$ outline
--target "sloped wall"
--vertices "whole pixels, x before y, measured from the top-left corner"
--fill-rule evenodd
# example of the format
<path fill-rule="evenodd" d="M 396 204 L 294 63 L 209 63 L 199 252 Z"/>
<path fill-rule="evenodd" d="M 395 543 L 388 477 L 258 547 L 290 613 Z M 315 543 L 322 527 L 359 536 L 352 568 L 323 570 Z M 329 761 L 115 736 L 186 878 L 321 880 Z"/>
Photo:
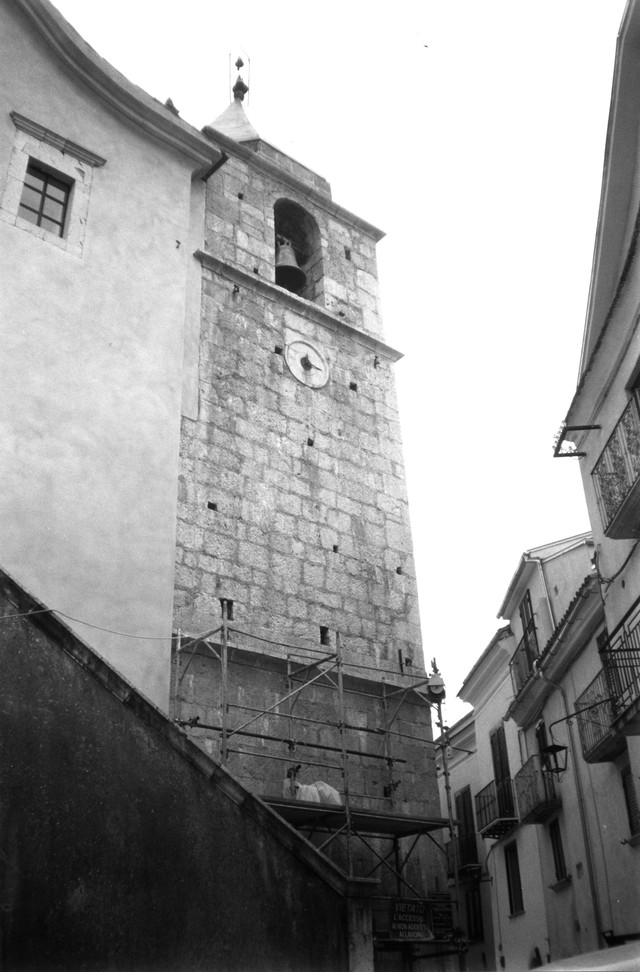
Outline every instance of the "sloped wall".
<path fill-rule="evenodd" d="M 8 618 L 41 607 L 0 572 L 0 663 L 2 674 L 0 714 L 0 767 L 3 783 L 0 799 L 2 900 L 2 969 L 122 970 L 276 972 L 347 969 L 346 881 L 334 867 L 189 741 L 183 734 L 50 614 Z"/>

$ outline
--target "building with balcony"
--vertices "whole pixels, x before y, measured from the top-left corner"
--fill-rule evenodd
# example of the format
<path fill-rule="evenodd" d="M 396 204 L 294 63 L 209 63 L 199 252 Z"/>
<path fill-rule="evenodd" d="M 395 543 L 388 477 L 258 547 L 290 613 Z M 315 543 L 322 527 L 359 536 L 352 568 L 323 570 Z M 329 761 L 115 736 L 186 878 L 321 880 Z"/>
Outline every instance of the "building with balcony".
<path fill-rule="evenodd" d="M 640 514 L 640 282 L 638 239 L 640 228 L 640 1 L 629 0 L 618 36 L 608 130 L 606 138 L 602 190 L 577 387 L 557 439 L 555 455 L 578 461 L 593 534 L 597 582 L 603 600 L 602 622 L 596 641 L 582 658 L 574 705 L 580 753 L 600 796 L 606 788 L 615 802 L 614 825 L 601 819 L 601 832 L 613 835 L 604 852 L 612 882 L 620 889 L 609 919 L 603 915 L 603 928 L 616 936 L 640 935 L 640 924 L 630 899 L 640 893 L 640 814 L 637 806 L 640 789 Z"/>
<path fill-rule="evenodd" d="M 535 832 L 536 852 L 520 861 L 526 869 L 539 869 L 550 955 L 554 961 L 636 935 L 635 902 L 626 889 L 634 886 L 636 878 L 628 844 L 633 826 L 626 808 L 624 775 L 625 763 L 619 745 L 609 764 L 592 765 L 583 756 L 602 734 L 611 738 L 601 710 L 608 697 L 606 685 L 601 676 L 601 645 L 606 637 L 603 601 L 593 562 L 593 547 L 589 535 L 569 563 L 570 548 L 556 563 L 575 592 L 564 608 L 550 599 L 549 609 L 554 625 L 549 637 L 542 641 L 530 678 L 521 681 L 517 655 L 511 662 L 514 695 L 506 714 L 516 724 L 524 763 L 514 776 L 520 828 Z"/>
<path fill-rule="evenodd" d="M 603 745 L 601 737 L 612 738 L 606 724 L 600 724 L 600 708 L 607 703 L 614 713 L 610 684 L 602 677 L 603 641 L 607 645 L 601 588 L 592 562 L 594 551 L 590 533 L 586 533 L 524 552 L 499 611 L 508 624 L 499 630 L 464 681 L 459 695 L 475 709 L 446 734 L 450 801 L 457 826 L 456 838 L 447 846 L 449 883 L 460 904 L 461 920 L 473 921 L 467 900 L 467 883 L 475 880 L 484 923 L 484 943 L 495 942 L 494 968 L 523 969 L 619 942 L 636 935 L 635 898 L 628 890 L 636 886 L 634 837 L 637 811 L 632 792 L 627 753 L 619 749 L 605 762 L 589 761 L 589 746 Z M 446 775 L 441 771 L 441 808 L 446 811 Z M 483 968 L 477 951 L 468 967 Z"/>

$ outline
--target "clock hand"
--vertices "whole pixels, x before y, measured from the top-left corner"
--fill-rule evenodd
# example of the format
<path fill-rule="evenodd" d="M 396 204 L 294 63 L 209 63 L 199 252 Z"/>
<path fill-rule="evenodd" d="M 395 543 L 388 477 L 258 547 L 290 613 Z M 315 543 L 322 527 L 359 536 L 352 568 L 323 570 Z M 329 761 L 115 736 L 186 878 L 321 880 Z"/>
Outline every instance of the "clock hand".
<path fill-rule="evenodd" d="M 317 366 L 311 362 L 307 354 L 306 354 L 299 360 L 304 370 L 309 371 L 312 369 L 319 370 L 323 370 L 318 366 Z"/>

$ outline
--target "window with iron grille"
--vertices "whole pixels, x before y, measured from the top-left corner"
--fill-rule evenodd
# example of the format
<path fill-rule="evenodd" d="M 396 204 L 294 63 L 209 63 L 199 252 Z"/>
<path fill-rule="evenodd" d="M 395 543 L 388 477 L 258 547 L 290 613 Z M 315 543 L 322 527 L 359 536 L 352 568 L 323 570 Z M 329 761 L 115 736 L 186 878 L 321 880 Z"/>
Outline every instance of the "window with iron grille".
<path fill-rule="evenodd" d="M 556 817 L 551 823 L 549 827 L 549 834 L 552 848 L 556 878 L 557 881 L 561 881 L 568 877 L 559 822 L 559 821 Z"/>
<path fill-rule="evenodd" d="M 640 811 L 631 768 L 628 766 L 621 771 L 621 778 L 630 831 L 631 836 L 640 835 Z"/>
<path fill-rule="evenodd" d="M 45 170 L 30 160 L 27 169 L 18 211 L 18 215 L 32 223 L 62 237 L 64 233 L 65 220 L 72 186 L 69 182 Z"/>
<path fill-rule="evenodd" d="M 514 842 L 504 847 L 504 853 L 508 892 L 509 902 L 509 910 L 511 915 L 515 915 L 524 911 L 524 907 L 518 855 L 517 844 Z"/>

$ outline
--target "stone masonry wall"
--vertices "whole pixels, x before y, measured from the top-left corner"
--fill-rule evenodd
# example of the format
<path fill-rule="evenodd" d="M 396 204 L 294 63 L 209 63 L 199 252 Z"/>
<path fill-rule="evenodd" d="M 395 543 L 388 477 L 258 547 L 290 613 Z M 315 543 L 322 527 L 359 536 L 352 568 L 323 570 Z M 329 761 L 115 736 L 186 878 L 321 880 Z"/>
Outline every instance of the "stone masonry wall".
<path fill-rule="evenodd" d="M 419 666 L 422 661 L 417 598 L 399 424 L 391 358 L 328 315 L 308 313 L 313 306 L 274 287 L 252 287 L 253 275 L 238 286 L 219 269 L 204 268 L 200 369 L 200 419 L 183 421 L 176 588 L 177 626 L 192 633 L 206 629 L 219 614 L 219 596 L 233 598 L 243 625 L 271 630 L 286 640 L 294 636 L 315 645 L 321 625 L 342 632 L 346 650 L 371 664 L 398 667 L 398 651 Z M 223 201 L 212 192 L 212 209 L 228 208 L 226 224 L 214 211 L 209 218 L 218 231 L 211 242 L 214 255 L 246 271 L 256 265 L 261 279 L 272 272 L 270 249 L 248 233 L 269 220 L 270 205 L 253 206 L 246 183 L 227 172 Z M 312 390 L 292 376 L 282 354 L 290 341 L 302 338 L 313 341 L 328 361 L 332 373 L 326 387 Z M 357 271 L 354 242 L 351 261 L 331 250 L 325 260 L 326 277 L 336 276 L 335 264 L 347 265 L 355 288 Z M 334 229 L 324 227 L 336 250 Z M 237 199 L 236 186 L 243 186 L 243 200 Z"/>
<path fill-rule="evenodd" d="M 342 761 L 340 725 L 341 716 L 337 686 L 326 678 L 307 686 L 294 699 L 276 704 L 302 685 L 302 678 L 289 679 L 284 660 L 235 649 L 228 667 L 227 729 L 245 727 L 241 734 L 230 736 L 227 769 L 250 791 L 262 797 L 282 797 L 287 768 L 301 764 L 297 781 L 306 785 L 322 779 L 344 796 L 346 772 L 351 808 L 428 817 L 440 817 L 429 708 L 411 695 L 398 708 L 399 694 L 389 698 L 385 709 L 381 683 L 345 678 L 346 763 Z M 222 688 L 221 666 L 210 651 L 200 647 L 192 657 L 188 649 L 181 655 L 179 688 L 174 698 L 174 717 L 183 724 L 198 717 L 200 726 L 186 726 L 190 736 L 215 760 L 221 760 Z M 433 860 L 431 841 L 422 837 L 420 848 L 411 856 L 405 876 L 426 892 L 438 890 L 436 876 L 443 877 L 441 861 Z M 357 876 L 366 876 L 372 867 L 370 851 L 356 839 L 352 841 L 353 866 Z M 345 841 L 337 840 L 325 851 L 340 867 L 346 868 Z M 376 873 L 387 893 L 396 894 L 395 878 L 388 872 Z M 390 850 L 385 839 L 376 845 L 383 856 Z M 303 659 L 291 663 L 291 670 L 302 667 Z M 392 717 L 391 733 L 382 733 Z M 317 842 L 322 843 L 327 835 L 319 834 Z M 318 674 L 316 668 L 305 677 Z"/>
<path fill-rule="evenodd" d="M 263 167 L 233 158 L 209 181 L 201 324 L 198 420 L 183 418 L 179 493 L 175 609 L 175 626 L 187 640 L 220 624 L 220 598 L 234 601 L 234 625 L 246 632 L 289 644 L 332 650 L 339 631 L 350 685 L 348 712 L 356 754 L 379 750 L 381 738 L 365 731 L 378 725 L 382 678 L 399 685 L 403 666 L 419 674 L 423 665 L 416 585 L 393 368 L 397 353 L 383 344 L 377 294 L 374 237 L 361 222 L 341 214 L 331 202 L 279 182 Z M 292 734 L 281 709 L 251 724 L 264 738 L 236 738 L 232 748 L 261 751 L 267 759 L 230 754 L 229 770 L 259 795 L 280 794 L 287 766 L 302 761 L 304 739 L 338 744 L 335 691 L 316 684 L 296 704 L 296 713 L 315 720 L 294 750 L 282 741 Z M 349 759 L 350 788 L 361 805 L 400 813 L 439 814 L 432 747 L 398 738 L 396 754 L 406 761 L 392 766 L 354 754 Z M 324 281 L 316 304 L 295 296 L 274 285 L 274 203 L 284 197 L 305 208 L 320 227 Z M 247 639 L 242 647 L 255 653 L 255 665 L 246 654 L 233 658 L 229 667 L 229 718 L 237 727 L 256 710 L 265 709 L 283 695 L 286 650 Z M 219 663 L 204 649 L 193 656 L 174 702 L 174 715 L 217 727 L 221 718 Z M 313 389 L 294 377 L 285 360 L 288 345 L 297 340 L 311 341 L 329 364 L 329 381 Z M 394 728 L 431 740 L 430 708 L 406 705 Z M 407 869 L 421 888 L 432 887 L 441 864 L 425 849 Z M 343 790 L 340 769 L 311 765 L 301 771 L 301 783 L 322 779 Z M 219 732 L 192 728 L 192 736 L 214 757 L 218 755 Z M 377 685 L 363 697 L 354 693 L 357 679 Z M 372 870 L 371 855 L 362 854 L 362 874 Z M 337 841 L 331 851 L 340 865 L 342 851 Z M 390 799 L 382 791 L 387 783 L 397 784 Z M 324 762 L 317 750 L 310 759 Z"/>
<path fill-rule="evenodd" d="M 268 174 L 242 160 L 230 159 L 208 183 L 206 225 L 206 250 L 220 259 L 271 282 L 275 280 L 275 242 L 274 205 L 278 199 L 287 198 L 299 204 L 313 216 L 320 228 L 324 263 L 324 306 L 350 324 L 377 338 L 383 338 L 379 301 L 375 247 L 376 238 L 357 221 L 347 222 L 326 194 L 320 193 L 310 202 L 303 186 L 297 194 L 287 185 L 278 183 Z"/>

